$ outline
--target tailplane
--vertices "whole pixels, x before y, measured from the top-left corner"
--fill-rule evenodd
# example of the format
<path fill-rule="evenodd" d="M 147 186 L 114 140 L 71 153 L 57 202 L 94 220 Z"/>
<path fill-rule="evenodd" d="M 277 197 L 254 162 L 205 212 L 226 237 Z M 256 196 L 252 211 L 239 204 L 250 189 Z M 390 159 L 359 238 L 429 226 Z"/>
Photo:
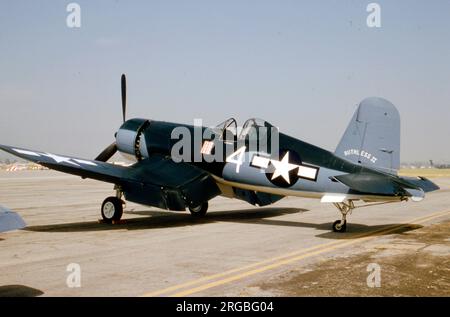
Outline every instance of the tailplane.
<path fill-rule="evenodd" d="M 359 105 L 339 144 L 336 149 L 335 155 L 350 161 L 354 163 L 373 168 L 392 174 L 396 174 L 400 166 L 400 118 L 399 113 L 395 106 L 390 102 L 382 98 L 375 97 L 371 97 L 363 100 Z"/>

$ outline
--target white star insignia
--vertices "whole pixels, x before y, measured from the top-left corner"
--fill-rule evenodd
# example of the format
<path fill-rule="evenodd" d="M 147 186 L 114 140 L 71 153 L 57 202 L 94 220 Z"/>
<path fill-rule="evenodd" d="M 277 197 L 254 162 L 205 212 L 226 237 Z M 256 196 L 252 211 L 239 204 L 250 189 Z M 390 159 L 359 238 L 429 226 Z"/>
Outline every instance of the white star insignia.
<path fill-rule="evenodd" d="M 287 152 L 284 156 L 281 161 L 270 160 L 272 161 L 270 162 L 274 165 L 275 169 L 271 179 L 272 180 L 280 176 L 284 178 L 287 183 L 290 184 L 290 181 L 289 172 L 294 169 L 298 167 L 298 165 L 293 164 L 289 163 L 289 152 Z"/>
<path fill-rule="evenodd" d="M 75 162 L 71 161 L 71 158 L 64 157 L 49 153 L 42 154 L 42 155 L 51 158 L 57 163 L 65 162 L 79 167 L 81 166 Z"/>
<path fill-rule="evenodd" d="M 21 149 L 12 148 L 15 152 L 28 156 L 33 156 L 37 157 L 44 156 L 48 157 L 52 159 L 57 163 L 66 162 L 66 163 L 71 164 L 78 167 L 81 167 L 80 164 L 93 166 L 97 166 L 97 164 L 91 161 L 87 160 L 72 158 L 56 155 L 57 154 L 35 152 L 27 150 Z"/>

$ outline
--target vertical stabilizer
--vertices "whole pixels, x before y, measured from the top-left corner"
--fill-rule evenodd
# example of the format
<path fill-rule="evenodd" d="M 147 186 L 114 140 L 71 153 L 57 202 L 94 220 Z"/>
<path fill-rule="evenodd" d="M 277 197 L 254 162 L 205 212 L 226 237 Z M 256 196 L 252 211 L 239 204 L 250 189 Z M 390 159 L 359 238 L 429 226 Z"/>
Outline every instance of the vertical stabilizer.
<path fill-rule="evenodd" d="M 400 165 L 400 119 L 399 112 L 393 104 L 385 99 L 376 97 L 371 97 L 364 100 L 360 103 L 347 128 L 335 152 L 336 155 L 354 163 L 378 169 L 395 175 Z"/>

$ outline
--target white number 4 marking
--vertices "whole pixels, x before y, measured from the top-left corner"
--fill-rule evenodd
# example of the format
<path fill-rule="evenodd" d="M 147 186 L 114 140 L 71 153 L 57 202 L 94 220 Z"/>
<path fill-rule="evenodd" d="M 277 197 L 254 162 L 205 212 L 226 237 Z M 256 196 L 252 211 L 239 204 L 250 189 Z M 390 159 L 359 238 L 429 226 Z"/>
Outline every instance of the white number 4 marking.
<path fill-rule="evenodd" d="M 246 146 L 243 146 L 240 148 L 235 152 L 230 155 L 226 158 L 226 162 L 231 163 L 235 163 L 236 165 L 236 173 L 239 173 L 240 169 L 240 167 L 243 163 Z"/>

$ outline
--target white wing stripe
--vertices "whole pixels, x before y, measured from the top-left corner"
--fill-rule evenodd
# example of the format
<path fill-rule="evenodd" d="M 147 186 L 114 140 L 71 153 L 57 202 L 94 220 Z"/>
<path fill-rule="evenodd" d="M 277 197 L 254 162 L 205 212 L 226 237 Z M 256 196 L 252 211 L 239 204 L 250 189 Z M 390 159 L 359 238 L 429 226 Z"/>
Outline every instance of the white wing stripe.
<path fill-rule="evenodd" d="M 82 164 L 93 166 L 97 166 L 97 164 L 93 162 L 85 160 L 79 159 L 72 159 L 75 161 Z"/>
<path fill-rule="evenodd" d="M 26 155 L 35 156 L 40 157 L 40 154 L 30 151 L 25 150 L 17 149 L 14 148 L 13 150 L 18 153 Z"/>
<path fill-rule="evenodd" d="M 76 166 L 80 166 L 76 163 L 93 166 L 98 166 L 97 164 L 91 161 L 81 159 L 77 159 L 60 156 L 54 154 L 48 153 L 37 153 L 32 151 L 13 148 L 14 151 L 21 154 L 26 155 L 38 157 L 45 156 L 51 158 L 56 162 L 59 163 L 65 162 Z"/>

